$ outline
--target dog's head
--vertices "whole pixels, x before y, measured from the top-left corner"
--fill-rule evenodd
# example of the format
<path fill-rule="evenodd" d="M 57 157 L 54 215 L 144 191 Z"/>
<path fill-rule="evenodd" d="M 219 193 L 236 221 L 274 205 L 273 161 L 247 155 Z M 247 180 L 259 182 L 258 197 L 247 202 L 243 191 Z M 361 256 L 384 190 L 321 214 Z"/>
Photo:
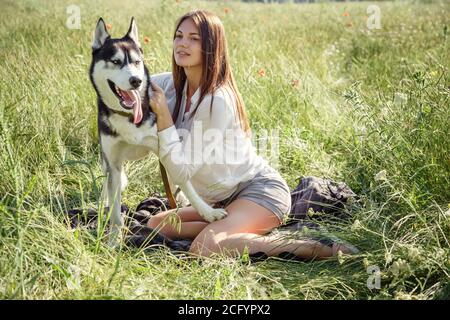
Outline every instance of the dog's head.
<path fill-rule="evenodd" d="M 128 32 L 124 37 L 116 39 L 112 39 L 102 18 L 100 18 L 94 32 L 92 47 L 93 57 L 90 70 L 90 78 L 98 94 L 107 107 L 117 111 L 128 112 L 133 115 L 134 123 L 139 123 L 143 116 L 142 101 L 147 90 L 148 82 L 148 72 L 143 63 L 143 52 L 139 42 L 137 26 L 134 18 L 132 18 Z"/>

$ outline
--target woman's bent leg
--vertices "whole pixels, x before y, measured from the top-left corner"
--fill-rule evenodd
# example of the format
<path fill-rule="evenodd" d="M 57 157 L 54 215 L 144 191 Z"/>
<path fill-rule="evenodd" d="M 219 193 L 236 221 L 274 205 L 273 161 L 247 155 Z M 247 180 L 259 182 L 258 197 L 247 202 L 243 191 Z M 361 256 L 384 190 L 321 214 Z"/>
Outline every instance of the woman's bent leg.
<path fill-rule="evenodd" d="M 259 252 L 263 252 L 268 256 L 277 256 L 284 252 L 288 252 L 298 257 L 305 259 L 323 258 L 333 256 L 333 249 L 318 242 L 313 240 L 299 240 L 282 238 L 273 236 L 269 236 L 246 233 L 236 233 L 238 234 L 233 234 L 222 240 L 219 244 L 222 248 L 226 248 L 225 252 L 232 255 L 241 254 L 247 249 L 249 254 L 254 254 Z"/>
<path fill-rule="evenodd" d="M 280 224 L 279 220 L 271 211 L 256 203 L 246 199 L 241 198 L 232 202 L 226 209 L 229 214 L 226 218 L 211 223 L 204 228 L 194 240 L 190 248 L 190 252 L 207 257 L 215 253 L 225 253 L 242 254 L 247 246 L 250 254 L 262 252 L 269 256 L 276 256 L 283 252 L 288 252 L 305 259 L 309 259 L 330 257 L 335 255 L 339 249 L 344 253 L 352 253 L 344 246 L 336 244 L 332 248 L 317 241 L 311 240 L 297 240 L 265 235 Z"/>
<path fill-rule="evenodd" d="M 176 238 L 189 239 L 194 239 L 209 223 L 204 220 L 198 213 L 197 210 L 190 206 L 188 207 L 181 208 L 176 211 L 176 209 L 161 212 L 151 217 L 148 222 L 147 226 L 158 231 L 161 234 L 172 239 Z"/>

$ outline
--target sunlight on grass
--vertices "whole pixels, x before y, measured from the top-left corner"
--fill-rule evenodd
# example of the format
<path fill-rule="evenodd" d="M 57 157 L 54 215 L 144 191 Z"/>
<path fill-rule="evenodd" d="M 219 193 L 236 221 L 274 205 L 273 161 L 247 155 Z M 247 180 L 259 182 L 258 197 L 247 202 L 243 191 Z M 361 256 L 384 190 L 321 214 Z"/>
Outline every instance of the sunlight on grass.
<path fill-rule="evenodd" d="M 450 8 L 443 2 L 377 2 L 382 11 L 382 30 L 367 30 L 367 3 L 267 4 L 230 2 L 136 1 L 134 5 L 123 6 L 123 1 L 77 1 L 81 11 L 81 29 L 70 30 L 66 26 L 68 2 L 23 1 L 3 1 L 0 16 L 0 232 L 0 298 L 7 299 L 418 299 L 448 298 L 450 294 L 450 146 L 450 100 L 449 49 Z M 63 214 L 68 208 L 96 205 L 102 180 L 96 128 L 96 97 L 88 78 L 92 33 L 100 15 L 108 22 L 113 37 L 125 35 L 131 16 L 136 17 L 147 65 L 152 74 L 170 70 L 171 37 L 176 19 L 187 11 L 197 7 L 206 8 L 218 14 L 224 22 L 234 72 L 248 111 L 252 129 L 257 137 L 263 129 L 279 131 L 279 170 L 292 190 L 303 175 L 325 176 L 346 182 L 362 199 L 352 210 L 352 221 L 324 224 L 339 236 L 355 244 L 363 252 L 357 256 L 310 263 L 290 262 L 274 259 L 256 263 L 222 257 L 203 259 L 175 255 L 164 249 L 145 252 L 123 248 L 117 251 L 107 249 L 101 235 L 82 228 L 71 232 Z M 122 198 L 131 208 L 153 191 L 163 191 L 156 156 L 126 166 L 130 183 Z M 381 277 L 381 288 L 368 289 L 368 266 L 378 266 Z"/>

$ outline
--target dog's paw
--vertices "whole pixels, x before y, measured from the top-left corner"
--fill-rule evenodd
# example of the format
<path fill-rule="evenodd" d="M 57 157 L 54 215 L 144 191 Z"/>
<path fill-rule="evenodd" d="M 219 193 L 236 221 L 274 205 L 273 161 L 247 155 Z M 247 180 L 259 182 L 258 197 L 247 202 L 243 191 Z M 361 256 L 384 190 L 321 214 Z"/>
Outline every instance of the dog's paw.
<path fill-rule="evenodd" d="M 206 214 L 203 215 L 203 217 L 206 221 L 211 222 L 213 222 L 225 218 L 228 214 L 226 210 L 222 208 L 221 208 L 212 209 L 212 210 Z"/>
<path fill-rule="evenodd" d="M 115 249 L 119 247 L 120 245 L 120 241 L 117 239 L 109 238 L 107 244 L 108 247 L 112 249 Z"/>
<path fill-rule="evenodd" d="M 107 244 L 109 248 L 114 249 L 119 248 L 122 240 L 122 235 L 120 231 L 118 230 L 113 230 L 109 235 Z"/>

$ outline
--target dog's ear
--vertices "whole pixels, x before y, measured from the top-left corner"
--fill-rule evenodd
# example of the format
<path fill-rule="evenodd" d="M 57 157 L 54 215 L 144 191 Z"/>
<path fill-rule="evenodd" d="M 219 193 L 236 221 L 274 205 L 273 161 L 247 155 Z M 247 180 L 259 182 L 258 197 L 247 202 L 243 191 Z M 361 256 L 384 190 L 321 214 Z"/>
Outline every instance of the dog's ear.
<path fill-rule="evenodd" d="M 101 17 L 98 21 L 95 31 L 94 31 L 92 47 L 94 51 L 95 50 L 101 48 L 105 42 L 110 36 L 108 32 L 105 24 L 102 18 Z"/>
<path fill-rule="evenodd" d="M 139 41 L 137 25 L 135 20 L 134 17 L 132 17 L 129 29 L 126 35 L 126 37 L 128 37 L 134 41 L 138 46 L 140 48 L 141 46 Z"/>

